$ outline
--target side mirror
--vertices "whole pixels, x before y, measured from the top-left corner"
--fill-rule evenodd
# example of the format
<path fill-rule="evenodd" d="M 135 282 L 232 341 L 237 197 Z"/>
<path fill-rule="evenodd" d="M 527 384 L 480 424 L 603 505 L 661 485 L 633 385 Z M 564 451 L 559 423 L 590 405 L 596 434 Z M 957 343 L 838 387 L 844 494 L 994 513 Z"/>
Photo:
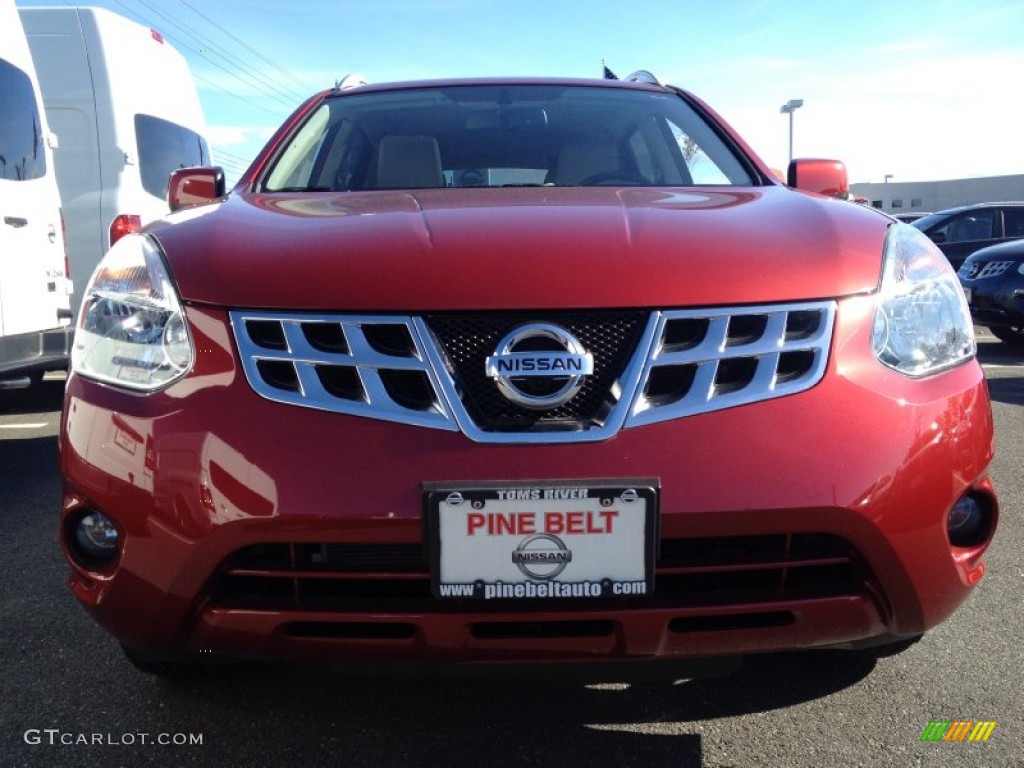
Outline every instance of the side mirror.
<path fill-rule="evenodd" d="M 848 173 L 845 166 L 841 161 L 824 159 L 798 159 L 791 162 L 788 169 L 787 180 L 788 186 L 805 191 L 812 192 L 844 199 L 848 199 L 849 193 Z"/>
<path fill-rule="evenodd" d="M 168 204 L 171 212 L 187 207 L 211 203 L 226 196 L 226 183 L 223 169 L 219 167 L 193 167 L 177 169 L 169 175 L 167 198 Z"/>

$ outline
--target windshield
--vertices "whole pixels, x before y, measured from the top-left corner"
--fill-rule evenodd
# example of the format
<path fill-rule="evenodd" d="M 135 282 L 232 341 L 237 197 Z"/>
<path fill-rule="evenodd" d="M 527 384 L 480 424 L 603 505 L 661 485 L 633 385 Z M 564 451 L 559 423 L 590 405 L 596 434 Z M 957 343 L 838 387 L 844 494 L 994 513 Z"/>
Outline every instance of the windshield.
<path fill-rule="evenodd" d="M 951 213 L 943 212 L 932 214 L 922 217 L 910 222 L 911 225 L 923 231 L 925 231 L 940 223 L 949 219 L 952 215 Z"/>
<path fill-rule="evenodd" d="M 605 87 L 531 85 L 467 85 L 347 94 L 330 98 L 308 117 L 277 156 L 263 180 L 263 191 L 351 191 L 355 190 L 533 186 L 645 186 L 752 185 L 747 166 L 695 110 L 676 94 Z"/>

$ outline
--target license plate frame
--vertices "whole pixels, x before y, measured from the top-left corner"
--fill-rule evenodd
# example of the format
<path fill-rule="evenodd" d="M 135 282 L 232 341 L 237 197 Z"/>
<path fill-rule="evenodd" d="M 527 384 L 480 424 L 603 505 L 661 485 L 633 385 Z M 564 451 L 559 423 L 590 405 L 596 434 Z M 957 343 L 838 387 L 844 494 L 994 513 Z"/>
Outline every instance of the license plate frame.
<path fill-rule="evenodd" d="M 422 492 L 433 594 L 438 600 L 521 600 L 547 603 L 568 599 L 638 597 L 653 594 L 661 484 L 656 478 L 601 479 L 496 482 L 424 482 Z"/>

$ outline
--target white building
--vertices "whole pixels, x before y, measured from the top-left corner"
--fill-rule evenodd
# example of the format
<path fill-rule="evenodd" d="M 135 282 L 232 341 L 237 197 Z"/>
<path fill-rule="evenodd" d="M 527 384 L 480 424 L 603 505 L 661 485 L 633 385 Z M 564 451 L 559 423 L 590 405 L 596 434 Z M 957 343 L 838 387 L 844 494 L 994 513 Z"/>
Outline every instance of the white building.
<path fill-rule="evenodd" d="M 859 183 L 851 184 L 851 193 L 868 199 L 870 205 L 890 213 L 908 213 L 933 212 L 964 205 L 987 202 L 1024 201 L 1024 174 L 993 177 L 914 182 Z"/>

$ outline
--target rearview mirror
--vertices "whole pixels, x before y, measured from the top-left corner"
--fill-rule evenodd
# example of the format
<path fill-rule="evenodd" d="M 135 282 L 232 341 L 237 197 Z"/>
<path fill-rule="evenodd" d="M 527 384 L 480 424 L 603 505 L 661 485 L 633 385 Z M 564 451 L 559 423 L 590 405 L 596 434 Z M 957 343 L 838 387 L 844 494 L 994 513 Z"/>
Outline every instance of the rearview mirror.
<path fill-rule="evenodd" d="M 845 166 L 841 161 L 825 159 L 798 159 L 791 162 L 788 169 L 787 180 L 788 186 L 805 191 L 812 192 L 844 199 L 848 199 L 849 193 L 848 173 Z"/>
<path fill-rule="evenodd" d="M 219 167 L 192 167 L 177 169 L 170 174 L 168 186 L 167 199 L 171 212 L 187 207 L 211 203 L 226 196 L 226 183 L 223 169 Z"/>

